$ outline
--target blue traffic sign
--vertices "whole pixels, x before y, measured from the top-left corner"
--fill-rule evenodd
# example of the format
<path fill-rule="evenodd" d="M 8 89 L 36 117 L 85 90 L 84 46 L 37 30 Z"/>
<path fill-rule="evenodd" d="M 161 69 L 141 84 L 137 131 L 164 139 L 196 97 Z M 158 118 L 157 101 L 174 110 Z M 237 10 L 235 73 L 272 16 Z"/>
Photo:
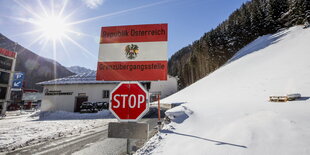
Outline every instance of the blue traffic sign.
<path fill-rule="evenodd" d="M 14 73 L 14 74 L 12 86 L 13 89 L 21 89 L 23 85 L 24 75 L 25 74 L 21 72 L 18 72 Z"/>
<path fill-rule="evenodd" d="M 23 84 L 23 80 L 13 80 L 13 83 L 12 88 L 17 89 L 21 89 Z"/>
<path fill-rule="evenodd" d="M 14 72 L 14 80 L 24 80 L 24 73 L 20 72 L 16 72 L 15 74 Z"/>

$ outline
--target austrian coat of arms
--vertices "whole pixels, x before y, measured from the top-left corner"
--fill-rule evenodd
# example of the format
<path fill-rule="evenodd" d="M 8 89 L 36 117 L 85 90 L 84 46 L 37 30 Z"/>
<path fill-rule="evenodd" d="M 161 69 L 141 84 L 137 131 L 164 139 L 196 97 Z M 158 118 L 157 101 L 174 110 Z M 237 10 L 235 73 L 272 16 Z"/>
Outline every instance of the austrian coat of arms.
<path fill-rule="evenodd" d="M 138 45 L 132 44 L 131 45 L 127 45 L 125 48 L 125 53 L 127 58 L 133 60 L 131 59 L 135 59 L 137 56 L 139 52 L 139 48 Z"/>

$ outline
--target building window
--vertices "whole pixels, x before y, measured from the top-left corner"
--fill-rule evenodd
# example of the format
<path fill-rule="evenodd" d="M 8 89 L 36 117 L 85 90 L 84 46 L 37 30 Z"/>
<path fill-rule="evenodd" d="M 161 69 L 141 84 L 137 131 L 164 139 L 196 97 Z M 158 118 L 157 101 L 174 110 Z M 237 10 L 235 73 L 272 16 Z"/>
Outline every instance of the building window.
<path fill-rule="evenodd" d="M 103 90 L 103 98 L 109 98 L 109 94 L 110 94 L 109 90 Z"/>
<path fill-rule="evenodd" d="M 9 82 L 10 76 L 10 74 L 5 72 L 0 72 L 0 84 L 5 84 L 6 86 Z"/>
<path fill-rule="evenodd" d="M 145 82 L 145 88 L 148 90 L 150 90 L 151 86 L 151 82 L 147 82 L 146 84 Z"/>
<path fill-rule="evenodd" d="M 6 99 L 7 88 L 5 87 L 0 87 L 0 99 L 2 100 Z"/>

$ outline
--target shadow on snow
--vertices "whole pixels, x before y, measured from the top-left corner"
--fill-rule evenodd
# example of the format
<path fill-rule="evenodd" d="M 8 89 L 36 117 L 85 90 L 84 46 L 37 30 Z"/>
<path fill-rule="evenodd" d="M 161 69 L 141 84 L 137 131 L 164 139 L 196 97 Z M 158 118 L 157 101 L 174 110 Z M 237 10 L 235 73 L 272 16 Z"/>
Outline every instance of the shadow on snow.
<path fill-rule="evenodd" d="M 243 148 L 247 148 L 247 146 L 241 145 L 230 143 L 219 141 L 205 138 L 192 135 L 180 133 L 169 130 L 162 130 L 159 132 L 169 134 L 174 134 L 182 136 L 188 136 L 186 137 L 196 138 L 198 139 L 207 141 L 217 143 L 214 145 L 227 145 Z"/>

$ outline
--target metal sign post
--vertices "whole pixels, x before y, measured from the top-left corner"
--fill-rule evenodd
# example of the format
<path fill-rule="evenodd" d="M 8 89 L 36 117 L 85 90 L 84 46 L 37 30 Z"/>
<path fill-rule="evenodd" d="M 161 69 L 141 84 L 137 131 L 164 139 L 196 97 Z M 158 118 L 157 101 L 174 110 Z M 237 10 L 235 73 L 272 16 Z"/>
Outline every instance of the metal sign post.
<path fill-rule="evenodd" d="M 131 152 L 130 144 L 130 140 L 131 139 L 127 138 L 127 154 L 130 154 Z"/>
<path fill-rule="evenodd" d="M 161 115 L 160 102 L 160 94 L 157 95 L 158 103 L 158 130 L 160 130 L 161 126 Z"/>
<path fill-rule="evenodd" d="M 147 24 L 145 25 L 134 25 L 120 26 L 102 27 L 101 32 L 100 44 L 97 68 L 96 80 L 113 81 L 135 81 L 137 82 L 122 82 L 111 92 L 109 109 L 120 122 L 114 123 L 109 123 L 108 138 L 127 138 L 127 152 L 129 155 L 131 151 L 130 147 L 131 139 L 148 139 L 148 123 L 136 123 L 149 111 L 149 93 L 145 89 L 138 81 L 150 81 L 167 80 L 167 68 L 168 63 L 167 58 L 168 24 Z M 160 105 L 158 104 L 158 110 L 159 114 L 158 119 L 158 124 L 160 121 Z"/>
<path fill-rule="evenodd" d="M 126 122 L 110 122 L 108 126 L 108 138 L 126 138 L 127 140 L 127 154 L 130 154 L 131 152 L 131 143 L 133 139 L 148 139 L 148 137 L 149 125 L 146 123 Z"/>
<path fill-rule="evenodd" d="M 127 138 L 127 153 L 130 154 L 131 152 L 131 139 L 148 139 L 148 130 L 149 128 L 147 123 L 137 123 L 137 121 L 143 117 L 149 110 L 149 94 L 142 85 L 138 82 L 121 82 L 111 93 L 111 97 L 109 109 L 115 116 L 120 122 L 113 122 L 109 123 L 108 130 L 108 138 Z"/>

